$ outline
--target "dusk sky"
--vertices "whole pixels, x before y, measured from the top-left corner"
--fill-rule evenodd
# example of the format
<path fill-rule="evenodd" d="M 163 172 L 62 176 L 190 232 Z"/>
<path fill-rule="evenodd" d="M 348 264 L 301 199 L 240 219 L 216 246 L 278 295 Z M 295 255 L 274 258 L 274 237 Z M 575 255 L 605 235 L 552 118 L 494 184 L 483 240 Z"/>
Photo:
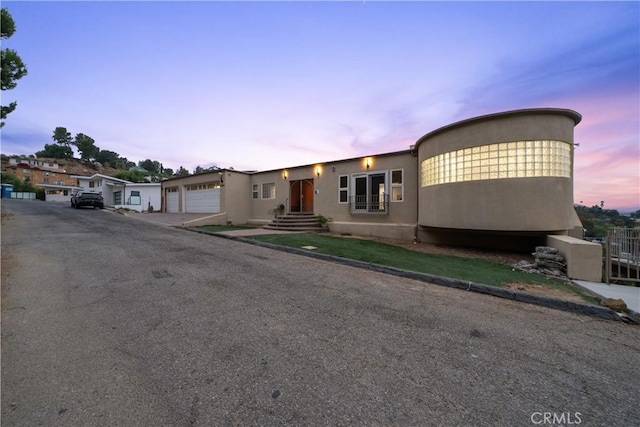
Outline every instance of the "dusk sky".
<path fill-rule="evenodd" d="M 2 45 L 17 50 L 30 71 L 14 90 L 2 92 L 2 103 L 19 102 L 1 132 L 2 154 L 32 154 L 44 148 L 58 125 L 93 138 L 101 149 L 114 151 L 134 162 L 149 158 L 173 169 L 215 166 L 240 170 L 267 170 L 404 150 L 429 131 L 467 118 L 514 109 L 548 107 L 574 109 L 584 117 L 575 132 L 575 202 L 590 206 L 605 201 L 605 207 L 624 211 L 640 209 L 640 2 L 117 2 L 2 2 L 16 21 L 17 32 Z"/>

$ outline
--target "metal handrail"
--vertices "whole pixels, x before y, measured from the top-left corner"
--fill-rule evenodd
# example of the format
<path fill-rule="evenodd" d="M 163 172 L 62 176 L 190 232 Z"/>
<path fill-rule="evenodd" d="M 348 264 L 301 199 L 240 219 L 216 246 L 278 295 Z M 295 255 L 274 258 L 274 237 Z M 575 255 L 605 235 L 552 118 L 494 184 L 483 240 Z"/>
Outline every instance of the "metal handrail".
<path fill-rule="evenodd" d="M 389 214 L 389 195 L 385 194 L 383 195 L 359 195 L 351 196 L 349 202 L 349 208 L 351 214 Z"/>

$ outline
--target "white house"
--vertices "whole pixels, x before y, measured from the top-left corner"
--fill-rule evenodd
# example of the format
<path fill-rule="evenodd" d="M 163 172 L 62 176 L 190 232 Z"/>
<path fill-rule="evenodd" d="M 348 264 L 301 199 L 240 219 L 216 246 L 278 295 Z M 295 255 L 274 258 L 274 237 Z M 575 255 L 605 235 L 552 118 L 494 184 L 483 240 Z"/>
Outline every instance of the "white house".
<path fill-rule="evenodd" d="M 100 193 L 103 196 L 105 205 L 117 208 L 126 208 L 140 212 L 147 211 L 159 210 L 161 206 L 161 183 L 136 183 L 100 174 L 95 174 L 91 176 L 81 176 L 77 175 L 72 177 L 77 179 L 78 185 L 83 191 Z"/>

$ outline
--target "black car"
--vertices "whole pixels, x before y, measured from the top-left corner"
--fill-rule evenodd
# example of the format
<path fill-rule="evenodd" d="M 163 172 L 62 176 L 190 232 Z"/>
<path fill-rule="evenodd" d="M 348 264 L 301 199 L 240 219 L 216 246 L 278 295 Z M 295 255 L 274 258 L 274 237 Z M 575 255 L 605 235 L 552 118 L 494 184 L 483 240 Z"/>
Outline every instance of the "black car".
<path fill-rule="evenodd" d="M 104 209 L 104 202 L 103 198 L 99 193 L 83 192 L 78 192 L 71 197 L 71 207 L 78 208 L 85 206 L 91 206 L 89 207 Z"/>

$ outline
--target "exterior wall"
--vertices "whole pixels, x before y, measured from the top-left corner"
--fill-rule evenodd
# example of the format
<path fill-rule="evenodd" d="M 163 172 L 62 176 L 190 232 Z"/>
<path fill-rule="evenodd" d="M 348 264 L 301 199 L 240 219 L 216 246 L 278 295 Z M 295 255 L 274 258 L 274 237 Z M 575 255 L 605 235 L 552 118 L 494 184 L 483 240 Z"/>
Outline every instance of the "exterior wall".
<path fill-rule="evenodd" d="M 27 178 L 32 185 L 43 184 L 53 184 L 58 185 L 73 186 L 77 184 L 76 179 L 61 170 L 57 171 L 37 169 L 27 165 L 11 165 L 6 168 L 6 173 L 14 175 L 24 182 Z"/>
<path fill-rule="evenodd" d="M 179 212 L 183 214 L 186 210 L 186 187 L 191 185 L 204 184 L 219 184 L 221 187 L 221 199 L 222 201 L 224 192 L 223 187 L 223 175 L 220 174 L 225 172 L 223 171 L 212 171 L 204 173 L 182 177 L 168 179 L 161 182 L 161 187 L 162 201 L 160 205 L 162 212 L 167 212 L 167 197 L 168 189 L 177 187 L 179 195 Z M 223 210 L 222 205 L 220 210 Z"/>
<path fill-rule="evenodd" d="M 251 176 L 245 173 L 225 170 L 223 177 L 223 183 L 221 183 L 221 212 L 226 213 L 226 221 L 238 225 L 247 224 L 250 218 L 251 204 Z"/>
<path fill-rule="evenodd" d="M 119 208 L 126 208 L 140 212 L 148 210 L 150 205 L 155 210 L 160 209 L 161 203 L 161 185 L 158 183 L 150 183 L 146 184 L 140 183 L 129 183 L 125 187 L 117 186 L 112 187 L 110 194 L 111 198 L 113 198 L 113 191 L 124 191 L 122 201 L 123 203 L 117 205 L 113 204 L 114 207 Z M 139 191 L 140 204 L 135 204 L 137 201 L 135 195 L 132 199 L 131 191 Z"/>
<path fill-rule="evenodd" d="M 567 274 L 569 278 L 597 282 L 602 282 L 603 266 L 602 259 L 603 257 L 601 245 L 574 238 L 569 236 L 557 236 L 549 235 L 546 244 L 557 249 L 564 257 L 567 263 Z"/>
<path fill-rule="evenodd" d="M 548 109 L 533 109 L 494 114 L 464 121 L 439 129 L 424 136 L 417 142 L 419 174 L 422 162 L 440 154 L 462 149 L 506 142 L 547 140 L 564 142 L 570 149 L 569 176 L 530 176 L 513 178 L 483 179 L 423 186 L 420 179 L 418 221 L 421 226 L 448 229 L 479 230 L 564 233 L 576 226 L 573 204 L 573 129 L 582 116 L 570 110 Z"/>
<path fill-rule="evenodd" d="M 71 196 L 73 192 L 71 189 L 61 189 L 45 188 L 45 201 L 50 202 L 65 202 L 69 203 L 71 199 Z"/>
<path fill-rule="evenodd" d="M 290 212 L 292 207 L 291 183 L 296 181 L 308 180 L 313 182 L 313 206 L 312 213 L 330 218 L 329 227 L 331 231 L 361 235 L 374 236 L 403 239 L 414 239 L 417 217 L 417 176 L 416 157 L 409 151 L 401 152 L 298 167 L 252 174 L 250 187 L 257 185 L 258 198 L 254 199 L 250 191 L 249 197 L 251 201 L 251 223 L 266 223 L 273 219 L 273 213 L 269 213 L 280 204 L 285 206 L 286 212 Z M 351 213 L 350 202 L 355 194 L 353 186 L 355 177 L 370 174 L 385 174 L 385 194 L 391 195 L 391 174 L 393 170 L 402 172 L 402 200 L 390 200 L 384 213 Z M 275 183 L 275 198 L 263 200 L 262 185 L 266 183 Z M 340 177 L 347 176 L 347 202 L 341 203 L 339 199 L 340 187 Z"/>

